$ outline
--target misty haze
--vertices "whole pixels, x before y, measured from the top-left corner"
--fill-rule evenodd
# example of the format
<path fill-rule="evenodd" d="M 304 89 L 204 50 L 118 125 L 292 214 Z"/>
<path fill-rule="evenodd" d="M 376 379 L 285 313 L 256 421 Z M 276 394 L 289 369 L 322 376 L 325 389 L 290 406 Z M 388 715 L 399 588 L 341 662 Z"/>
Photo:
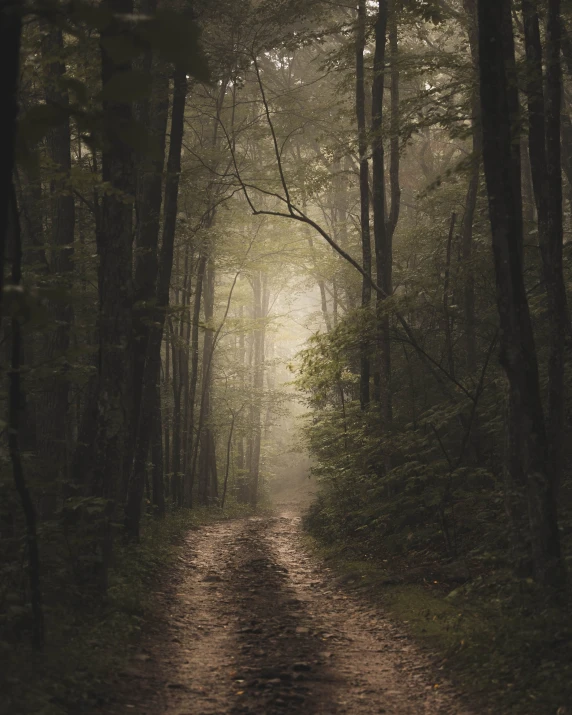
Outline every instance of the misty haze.
<path fill-rule="evenodd" d="M 0 0 L 0 706 L 1 715 L 572 715 L 572 327 L 569 303 L 572 286 L 572 5 L 555 0 Z"/>

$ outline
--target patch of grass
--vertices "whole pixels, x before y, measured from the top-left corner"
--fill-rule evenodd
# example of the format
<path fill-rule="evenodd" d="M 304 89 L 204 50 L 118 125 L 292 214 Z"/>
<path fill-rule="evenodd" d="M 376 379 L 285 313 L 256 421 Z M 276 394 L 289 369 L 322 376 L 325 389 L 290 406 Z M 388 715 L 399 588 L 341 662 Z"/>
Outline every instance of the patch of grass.
<path fill-rule="evenodd" d="M 185 510 L 170 513 L 163 521 L 146 517 L 143 525 L 141 543 L 127 546 L 116 543 L 114 564 L 110 572 L 108 594 L 104 603 L 89 609 L 84 604 L 76 609 L 70 607 L 67 600 L 46 610 L 47 642 L 44 654 L 33 653 L 26 640 L 14 645 L 0 641 L 0 715 L 77 715 L 83 711 L 104 708 L 107 694 L 112 685 L 111 676 L 123 667 L 137 645 L 138 640 L 153 612 L 153 594 L 180 551 L 183 536 L 190 530 L 220 520 L 247 516 L 253 513 L 252 508 L 230 505 L 223 511 L 217 508 Z"/>
<path fill-rule="evenodd" d="M 416 583 L 395 583 L 381 564 L 356 558 L 339 547 L 325 547 L 308 538 L 308 544 L 332 567 L 340 585 L 356 590 L 382 607 L 389 617 L 402 624 L 418 643 L 436 655 L 440 672 L 455 683 L 468 698 L 473 707 L 476 703 L 499 714 L 530 715 L 556 715 L 572 704 L 572 615 L 568 604 L 555 605 L 542 598 L 532 583 L 525 580 L 516 580 L 503 572 L 494 572 L 457 587 L 422 579 Z"/>

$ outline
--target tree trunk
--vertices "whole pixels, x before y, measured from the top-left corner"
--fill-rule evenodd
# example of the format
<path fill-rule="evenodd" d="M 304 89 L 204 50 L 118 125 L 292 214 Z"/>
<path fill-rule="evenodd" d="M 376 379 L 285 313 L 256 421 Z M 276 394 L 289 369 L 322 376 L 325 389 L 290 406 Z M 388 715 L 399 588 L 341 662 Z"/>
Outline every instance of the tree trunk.
<path fill-rule="evenodd" d="M 165 514 L 164 472 L 162 430 L 161 392 L 159 381 L 159 376 L 157 376 L 155 395 L 155 403 L 153 407 L 153 426 L 151 436 L 152 478 L 152 498 L 156 516 L 162 518 Z"/>
<path fill-rule="evenodd" d="M 67 450 L 66 430 L 69 394 L 69 381 L 66 375 L 65 355 L 69 347 L 73 310 L 69 295 L 65 302 L 60 300 L 49 304 L 50 316 L 54 322 L 54 328 L 46 338 L 43 347 L 43 358 L 56 366 L 44 383 L 44 397 L 37 411 L 38 454 L 41 460 L 43 479 L 53 492 L 56 485 L 68 480 L 70 472 Z M 75 225 L 75 209 L 74 198 L 69 189 L 71 163 L 71 134 L 69 117 L 66 117 L 58 126 L 50 131 L 47 137 L 48 153 L 58 177 L 51 180 L 51 229 L 50 242 L 51 254 L 49 282 L 70 291 L 72 285 L 73 263 L 72 259 Z M 61 81 L 67 69 L 61 59 L 64 47 L 62 29 L 49 25 L 42 44 L 43 61 L 47 63 L 45 96 L 46 104 L 67 110 L 69 103 L 68 93 L 61 88 Z M 56 503 L 50 500 L 53 509 Z"/>
<path fill-rule="evenodd" d="M 564 359 L 565 339 L 570 330 L 566 292 L 563 273 L 563 210 L 561 140 L 562 84 L 561 53 L 561 0 L 548 0 L 546 34 L 546 142 L 548 198 L 548 216 L 546 242 L 542 249 L 544 271 L 550 318 L 550 349 L 548 371 L 549 378 L 548 393 L 547 428 L 551 477 L 554 483 L 555 498 L 557 499 L 562 475 L 563 464 L 564 412 Z"/>
<path fill-rule="evenodd" d="M 510 401 L 510 435 L 521 447 L 518 461 L 509 465 L 511 482 L 518 482 L 520 472 L 526 475 L 532 554 L 535 578 L 545 585 L 561 585 L 564 574 L 561 556 L 554 486 L 549 473 L 548 447 L 540 391 L 536 353 L 523 273 L 523 237 L 520 154 L 518 142 L 514 141 L 519 120 L 519 108 L 510 2 L 506 0 L 478 0 L 480 85 L 483 131 L 483 159 L 488 194 L 501 333 L 501 359 L 509 381 Z"/>
<path fill-rule="evenodd" d="M 388 297 L 392 292 L 392 227 L 393 206 L 390 212 L 390 219 L 386 220 L 386 202 L 384 152 L 382 132 L 386 45 L 388 18 L 387 0 L 379 0 L 378 5 L 379 9 L 375 27 L 374 73 L 372 91 L 372 161 L 374 237 L 377 283 Z M 376 391 L 375 398 L 379 402 L 385 431 L 391 426 L 392 418 L 391 389 L 391 358 L 390 351 L 389 318 L 385 313 L 383 305 L 385 298 L 383 294 L 377 293 L 378 348 L 379 352 L 378 369 L 378 376 L 374 383 Z M 392 160 L 390 175 L 393 188 L 395 166 Z"/>
<path fill-rule="evenodd" d="M 189 412 L 187 441 L 191 459 L 187 465 L 189 472 L 186 476 L 185 482 L 187 486 L 188 492 L 185 497 L 185 502 L 188 507 L 192 507 L 192 498 L 195 476 L 192 461 L 192 456 L 196 447 L 194 442 L 195 420 L 195 405 L 199 363 L 199 327 L 204 278 L 207 262 L 206 253 L 199 256 L 197 272 L 191 331 L 191 344 L 190 348 L 191 358 L 190 379 L 188 400 Z"/>
<path fill-rule="evenodd" d="M 182 387 L 180 363 L 180 353 L 178 340 L 179 336 L 175 331 L 172 324 L 172 320 L 169 318 L 169 327 L 171 338 L 172 372 L 173 406 L 172 437 L 172 467 L 171 489 L 174 503 L 178 506 L 182 506 L 181 448 L 181 437 L 182 415 L 181 405 Z"/>
<path fill-rule="evenodd" d="M 197 438 L 200 442 L 200 454 L 198 480 L 198 504 L 205 505 L 209 503 L 211 496 L 211 487 L 209 479 L 211 442 L 209 421 L 210 415 L 212 360 L 212 356 L 214 341 L 214 329 L 212 324 L 214 313 L 214 293 L 215 289 L 214 272 L 214 262 L 209 258 L 206 269 L 206 277 L 204 291 L 204 311 L 205 331 L 203 345 L 202 376 L 202 390 L 200 415 Z"/>
<path fill-rule="evenodd" d="M 226 498 L 230 465 L 232 442 L 235 420 L 236 416 L 233 412 L 232 416 L 227 443 L 226 458 L 225 469 L 225 473 L 223 485 L 223 491 L 221 501 L 221 509 L 224 509 Z"/>
<path fill-rule="evenodd" d="M 0 65 L 2 69 L 0 76 L 0 95 L 2 99 L 0 114 L 3 129 L 0 140 L 0 316 L 1 312 L 4 283 L 4 269 L 7 235 L 10 221 L 11 199 L 13 188 L 12 177 L 14 165 L 16 138 L 16 122 L 18 111 L 18 90 L 22 17 L 18 3 L 4 4 L 0 8 Z"/>
<path fill-rule="evenodd" d="M 388 20 L 388 34 L 390 54 L 390 77 L 391 81 L 390 100 L 390 165 L 389 169 L 390 189 L 390 197 L 391 201 L 388 221 L 389 223 L 388 230 L 390 246 L 390 251 L 388 255 L 389 263 L 387 270 L 389 275 L 387 293 L 392 294 L 392 241 L 399 219 L 401 204 L 401 192 L 399 176 L 400 164 L 399 129 L 400 124 L 399 91 L 400 79 L 398 49 L 398 4 L 395 0 L 391 6 L 391 10 Z"/>
<path fill-rule="evenodd" d="M 11 320 L 11 360 L 9 376 L 8 415 L 8 442 L 15 486 L 21 502 L 26 524 L 26 540 L 32 612 L 33 616 L 32 643 L 35 649 L 42 650 L 44 643 L 44 622 L 40 576 L 40 561 L 38 543 L 36 510 L 25 479 L 19 437 L 21 405 L 23 397 L 21 387 L 21 358 L 22 334 L 21 317 L 16 315 Z M 13 253 L 11 283 L 15 290 L 21 289 L 22 267 L 22 250 L 20 229 L 15 191 L 12 185 L 9 196 L 12 203 L 12 249 Z"/>
<path fill-rule="evenodd" d="M 465 324 L 464 332 L 467 370 L 473 374 L 477 368 L 475 322 L 475 290 L 474 271 L 472 263 L 473 257 L 473 225 L 478 195 L 482 149 L 482 133 L 480 113 L 480 97 L 477 81 L 471 93 L 472 159 L 472 164 L 465 202 L 465 209 L 461 229 L 461 253 L 464 269 L 463 303 Z M 478 44 L 478 33 L 476 7 L 475 0 L 464 0 L 464 5 L 467 16 L 467 31 L 475 76 L 477 80 L 479 69 Z"/>
<path fill-rule="evenodd" d="M 187 81 L 186 74 L 181 68 L 176 68 L 174 74 L 174 82 L 170 140 L 165 189 L 163 235 L 159 261 L 159 270 L 157 279 L 155 319 L 149 333 L 146 355 L 140 417 L 138 426 L 134 461 L 129 483 L 129 488 L 125 511 L 125 524 L 128 537 L 133 540 L 139 540 L 140 521 L 146 462 L 155 417 L 153 408 L 156 403 L 155 395 L 159 378 L 162 339 L 166 316 L 169 305 L 169 292 L 173 262 L 179 187 L 181 150 L 184 131 L 184 116 L 187 91 Z"/>
<path fill-rule="evenodd" d="M 451 252 L 456 220 L 456 215 L 453 211 L 451 218 L 446 247 L 445 272 L 443 290 L 443 310 L 445 325 L 445 353 L 447 357 L 447 361 L 449 373 L 454 379 L 455 375 L 455 369 L 451 318 L 449 308 L 449 298 L 451 259 Z"/>
<path fill-rule="evenodd" d="M 372 263 L 369 207 L 369 164 L 367 156 L 368 150 L 366 124 L 365 89 L 364 55 L 365 43 L 366 5 L 365 0 L 359 0 L 356 43 L 356 111 L 358 131 L 360 204 L 360 221 L 361 233 L 362 265 L 365 273 L 371 278 Z M 368 340 L 361 345 L 360 366 L 360 403 L 362 410 L 369 406 L 370 398 L 370 365 Z M 371 302 L 371 282 L 364 276 L 362 280 L 362 309 L 367 310 Z"/>
<path fill-rule="evenodd" d="M 262 428 L 261 420 L 262 416 L 261 406 L 264 386 L 265 358 L 265 324 L 268 307 L 268 294 L 265 277 L 257 270 L 252 279 L 253 295 L 254 330 L 253 337 L 253 400 L 251 412 L 251 420 L 252 442 L 250 466 L 250 502 L 252 506 L 256 506 L 259 498 L 260 464 Z"/>
<path fill-rule="evenodd" d="M 209 431 L 211 444 L 210 445 L 210 466 L 209 470 L 210 474 L 210 503 L 216 503 L 219 495 L 218 484 L 218 474 L 216 456 L 216 445 L 214 432 L 211 428 Z"/>
<path fill-rule="evenodd" d="M 181 435 L 182 457 L 181 467 L 182 481 L 182 504 L 188 506 L 186 497 L 188 490 L 189 464 L 191 460 L 189 437 L 189 423 L 190 415 L 189 404 L 190 382 L 190 365 L 191 321 L 190 314 L 191 292 L 191 276 L 192 270 L 191 245 L 187 242 L 185 246 L 184 277 L 182 295 L 182 305 L 180 325 L 180 362 L 182 397 L 182 414 Z"/>
<path fill-rule="evenodd" d="M 529 130 L 529 153 L 538 219 L 538 234 L 543 266 L 545 289 L 547 294 L 550 338 L 547 427 L 551 477 L 557 494 L 562 472 L 562 448 L 564 417 L 564 340 L 568 332 L 567 307 L 562 265 L 563 221 L 562 212 L 562 199 L 561 122 L 560 118 L 562 101 L 560 53 L 560 3 L 551 0 L 548 6 L 546 41 L 546 75 L 544 83 L 542 71 L 543 63 L 538 12 L 534 0 L 522 0 L 528 75 L 527 91 Z"/>
<path fill-rule="evenodd" d="M 107 589 L 107 572 L 111 557 L 112 539 L 112 521 L 115 498 L 125 490 L 124 458 L 132 407 L 132 349 L 131 338 L 133 301 L 132 280 L 132 207 L 134 166 L 132 149 L 121 139 L 122 133 L 127 132 L 133 115 L 130 103 L 106 99 L 103 103 L 103 119 L 106 132 L 106 145 L 102 153 L 102 178 L 114 190 L 104 194 L 101 200 L 101 220 L 97 238 L 99 262 L 99 356 L 97 410 L 93 494 L 109 501 L 109 508 L 103 521 L 101 566 L 97 575 L 102 590 Z M 124 38 L 127 31 L 120 18 L 133 12 L 133 0 L 108 0 L 103 4 L 115 17 L 100 33 L 103 87 L 119 75 L 130 70 L 130 61 L 117 62 L 106 48 Z"/>
<path fill-rule="evenodd" d="M 237 499 L 244 504 L 248 501 L 248 489 L 245 478 L 245 471 L 246 459 L 244 433 L 242 428 L 239 424 L 236 462 L 236 466 L 238 478 L 237 491 Z M 246 364 L 247 360 L 246 349 L 245 331 L 243 327 L 244 311 L 244 307 L 242 304 L 239 309 L 239 318 L 241 327 L 238 340 L 238 352 L 239 350 L 238 362 L 240 369 L 240 386 L 242 394 L 244 394 L 246 383 Z"/>
<path fill-rule="evenodd" d="M 139 108 L 139 121 L 148 128 L 156 143 L 158 150 L 157 157 L 145 156 L 138 157 L 137 215 L 138 219 L 135 241 L 134 291 L 133 337 L 134 341 L 134 393 L 131 432 L 131 453 L 134 448 L 140 412 L 143 387 L 143 378 L 149 333 L 149 323 L 153 316 L 158 270 L 158 257 L 166 135 L 169 100 L 169 89 L 166 68 L 154 56 L 149 47 L 145 52 L 142 70 L 151 76 L 151 96 L 143 101 Z M 141 11 L 150 14 L 156 10 L 156 0 L 148 0 Z"/>
<path fill-rule="evenodd" d="M 164 457 L 166 484 L 169 485 L 169 480 L 171 472 L 171 457 L 170 434 L 170 423 L 168 407 L 169 403 L 168 397 L 170 390 L 170 347 L 169 330 L 164 330 L 165 340 L 165 387 L 164 391 L 167 399 L 166 400 L 167 416 L 164 420 Z"/>

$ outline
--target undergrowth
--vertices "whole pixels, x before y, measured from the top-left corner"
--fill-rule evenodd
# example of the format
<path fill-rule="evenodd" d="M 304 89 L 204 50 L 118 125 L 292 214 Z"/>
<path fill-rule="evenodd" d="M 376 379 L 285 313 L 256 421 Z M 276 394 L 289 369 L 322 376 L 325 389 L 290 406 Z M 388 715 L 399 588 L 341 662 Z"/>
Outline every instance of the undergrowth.
<path fill-rule="evenodd" d="M 172 512 L 163 521 L 146 517 L 140 544 L 128 546 L 117 544 L 115 561 L 110 573 L 108 593 L 105 601 L 97 605 L 84 603 L 73 609 L 63 593 L 60 604 L 51 604 L 46 610 L 47 642 L 43 654 L 34 653 L 24 638 L 17 643 L 0 640 L 0 715 L 71 715 L 104 707 L 111 685 L 111 675 L 124 665 L 135 648 L 153 609 L 153 587 L 159 584 L 177 555 L 185 533 L 205 523 L 244 516 L 252 512 L 249 508 L 230 505 L 223 513 L 219 508 Z"/>
<path fill-rule="evenodd" d="M 402 624 L 415 640 L 436 657 L 434 687 L 440 687 L 442 678 L 452 681 L 467 698 L 473 708 L 477 705 L 499 715 L 554 715 L 567 712 L 572 701 L 572 616 L 569 603 L 550 603 L 528 579 L 516 580 L 506 571 L 491 571 L 461 585 L 444 583 L 431 578 L 428 573 L 413 583 L 398 582 L 382 562 L 357 557 L 355 552 L 341 546 L 326 545 L 309 537 L 308 542 L 332 567 L 345 587 L 357 590 L 383 608 L 389 616 Z"/>

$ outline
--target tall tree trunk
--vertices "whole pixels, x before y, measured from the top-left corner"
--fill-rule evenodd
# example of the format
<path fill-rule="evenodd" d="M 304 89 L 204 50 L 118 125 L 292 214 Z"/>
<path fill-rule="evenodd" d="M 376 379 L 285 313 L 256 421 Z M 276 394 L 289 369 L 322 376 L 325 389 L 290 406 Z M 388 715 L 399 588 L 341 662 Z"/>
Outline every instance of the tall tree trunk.
<path fill-rule="evenodd" d="M 200 416 L 197 438 L 200 442 L 200 454 L 198 480 L 198 504 L 205 505 L 209 503 L 211 496 L 211 487 L 209 479 L 211 454 L 210 418 L 211 396 L 212 357 L 215 331 L 213 326 L 215 285 L 214 276 L 214 263 L 211 256 L 207 262 L 204 292 L 204 311 L 205 331 L 203 345 L 202 376 L 202 390 Z"/>
<path fill-rule="evenodd" d="M 157 379 L 155 393 L 155 403 L 153 407 L 153 425 L 151 435 L 152 479 L 152 493 L 153 505 L 155 509 L 155 515 L 160 518 L 165 514 L 164 470 L 162 430 L 161 392 L 158 375 Z"/>
<path fill-rule="evenodd" d="M 332 324 L 328 310 L 326 289 L 325 286 L 325 281 L 319 277 L 318 282 L 320 292 L 322 317 L 323 316 L 326 327 L 327 332 L 331 332 L 332 328 Z"/>
<path fill-rule="evenodd" d="M 551 476 L 554 483 L 555 498 L 558 498 L 563 466 L 564 410 L 564 358 L 565 340 L 570 331 L 567 301 L 563 272 L 563 211 L 561 135 L 562 89 L 561 46 L 561 0 L 548 0 L 546 34 L 546 142 L 548 197 L 548 225 L 545 245 L 541 246 L 550 318 L 550 340 L 547 427 Z"/>
<path fill-rule="evenodd" d="M 191 295 L 191 276 L 192 270 L 191 245 L 187 242 L 185 246 L 184 278 L 182 294 L 183 304 L 181 312 L 180 331 L 181 338 L 180 345 L 180 361 L 182 396 L 182 417 L 181 430 L 182 462 L 181 466 L 182 480 L 182 494 L 183 504 L 188 506 L 186 498 L 190 471 L 189 466 L 191 458 L 189 439 L 189 427 L 190 411 L 189 407 L 190 377 L 191 319 L 190 313 Z"/>
<path fill-rule="evenodd" d="M 0 76 L 0 94 L 2 101 L 0 112 L 1 123 L 3 130 L 0 139 L 0 314 L 1 314 L 4 279 L 4 268 L 7 236 L 10 220 L 13 169 L 14 165 L 16 138 L 16 122 L 18 111 L 18 91 L 22 19 L 20 2 L 3 3 L 0 9 L 0 65 L 2 69 Z"/>
<path fill-rule="evenodd" d="M 138 219 L 135 243 L 133 336 L 134 342 L 134 393 L 131 429 L 131 457 L 134 449 L 141 405 L 144 372 L 149 334 L 149 325 L 153 315 L 158 271 L 158 258 L 161 210 L 163 194 L 162 190 L 169 97 L 167 68 L 154 56 L 151 48 L 147 48 L 143 57 L 142 70 L 151 77 L 151 96 L 140 103 L 138 119 L 149 131 L 157 144 L 157 156 L 139 156 L 137 170 L 137 213 Z M 151 14 L 156 10 L 157 0 L 146 0 L 141 9 L 143 13 Z M 128 459 L 129 469 L 133 459 Z"/>
<path fill-rule="evenodd" d="M 165 373 L 164 390 L 166 397 L 165 403 L 166 411 L 166 419 L 164 419 L 164 457 L 166 484 L 169 485 L 169 480 L 171 472 L 171 457 L 170 434 L 170 422 L 169 403 L 168 396 L 171 390 L 170 385 L 171 378 L 170 373 L 170 334 L 168 329 L 164 330 L 165 340 Z M 167 490 L 169 490 L 167 485 Z"/>
<path fill-rule="evenodd" d="M 525 35 L 525 44 L 528 73 L 527 94 L 529 129 L 529 153 L 538 219 L 538 234 L 543 266 L 545 289 L 547 293 L 550 337 L 547 428 L 551 475 L 557 492 L 562 472 L 562 449 L 564 414 L 564 340 L 569 331 L 566 298 L 562 266 L 563 221 L 562 212 L 562 198 L 561 123 L 560 119 L 562 100 L 560 53 L 560 2 L 550 0 L 548 7 L 546 41 L 546 75 L 544 84 L 542 71 L 543 63 L 538 12 L 534 0 L 522 0 Z"/>
<path fill-rule="evenodd" d="M 519 107 L 510 0 L 478 0 L 480 85 L 483 131 L 483 161 L 488 194 L 501 333 L 501 348 L 502 362 L 508 378 L 511 404 L 509 433 L 521 448 L 518 461 L 509 465 L 511 481 L 515 483 L 524 475 L 526 480 L 533 564 L 536 580 L 547 585 L 561 585 L 564 575 L 561 556 L 554 485 L 549 473 L 548 447 L 540 391 L 536 353 L 523 273 L 523 237 L 520 154 L 518 142 L 514 141 L 519 120 Z"/>
<path fill-rule="evenodd" d="M 195 422 L 195 409 L 196 391 L 198 379 L 199 359 L 199 327 L 204 278 L 207 264 L 207 255 L 203 253 L 199 258 L 197 269 L 196 286 L 194 299 L 191 332 L 191 344 L 190 348 L 191 358 L 190 379 L 188 401 L 189 412 L 187 442 L 191 458 L 187 464 L 188 472 L 185 480 L 188 487 L 188 492 L 185 497 L 186 506 L 192 507 L 192 498 L 195 476 L 192 461 L 192 456 L 196 447 L 194 442 Z"/>
<path fill-rule="evenodd" d="M 229 474 L 231 457 L 232 440 L 233 434 L 236 415 L 237 414 L 233 413 L 229 430 L 229 433 L 227 441 L 226 459 L 225 466 L 225 473 L 223 485 L 223 491 L 221 499 L 221 509 L 224 509 L 226 498 Z"/>
<path fill-rule="evenodd" d="M 36 510 L 25 477 L 19 439 L 21 406 L 22 401 L 21 378 L 21 358 L 22 334 L 21 317 L 17 315 L 11 319 L 11 360 L 9 376 L 8 415 L 8 442 L 15 486 L 21 501 L 26 524 L 26 540 L 32 612 L 33 616 L 32 643 L 35 648 L 41 650 L 44 644 L 44 620 L 40 576 L 40 559 L 39 555 Z M 20 228 L 14 187 L 12 185 L 9 195 L 12 205 L 12 226 L 13 230 L 12 253 L 12 270 L 11 283 L 15 290 L 21 289 L 22 269 L 22 250 Z"/>
<path fill-rule="evenodd" d="M 261 406 L 263 397 L 265 366 L 265 323 L 268 310 L 269 297 L 265 276 L 256 270 L 253 277 L 253 308 L 255 325 L 253 336 L 253 401 L 251 413 L 252 447 L 250 467 L 250 502 L 252 506 L 256 506 L 259 498 L 260 465 L 262 426 L 262 411 Z"/>
<path fill-rule="evenodd" d="M 238 480 L 237 499 L 244 504 L 248 501 L 248 489 L 245 478 L 245 468 L 246 460 L 244 435 L 242 426 L 238 432 L 238 438 L 236 461 L 236 465 Z M 241 327 L 238 340 L 238 362 L 240 369 L 240 387 L 243 394 L 246 386 L 246 360 L 247 362 L 245 332 L 243 325 L 244 313 L 244 307 L 242 304 L 239 309 L 239 318 Z"/>
<path fill-rule="evenodd" d="M 390 98 L 390 164 L 389 168 L 390 190 L 390 208 L 388 220 L 388 239 L 390 243 L 388 274 L 388 294 L 392 293 L 392 241 L 399 220 L 401 205 L 401 193 L 399 173 L 400 169 L 400 148 L 399 144 L 400 110 L 399 106 L 400 96 L 400 79 L 398 41 L 398 0 L 393 0 L 388 20 L 388 34 L 390 54 L 390 77 L 391 81 Z"/>
<path fill-rule="evenodd" d="M 387 0 L 378 0 L 378 14 L 375 25 L 374 75 L 372 89 L 372 164 L 374 235 L 377 283 L 388 297 L 392 292 L 392 220 L 393 206 L 388 221 L 386 218 L 385 164 L 382 132 L 383 122 L 383 106 L 388 15 Z M 391 386 L 391 363 L 389 325 L 389 317 L 385 313 L 383 303 L 385 299 L 383 294 L 377 293 L 378 348 L 379 352 L 378 369 L 378 376 L 375 382 L 376 393 L 375 398 L 380 404 L 384 429 L 388 430 L 392 421 Z M 390 179 L 393 183 L 393 172 L 390 171 Z"/>
<path fill-rule="evenodd" d="M 171 480 L 172 488 L 173 500 L 176 505 L 181 506 L 182 502 L 181 448 L 181 438 L 182 412 L 181 408 L 182 388 L 180 361 L 179 337 L 172 324 L 172 320 L 169 318 L 169 326 L 171 338 L 172 372 L 173 406 L 172 435 L 172 476 Z"/>
<path fill-rule="evenodd" d="M 44 359 L 57 366 L 44 381 L 44 399 L 38 407 L 38 451 L 42 464 L 43 477 L 53 492 L 56 484 L 69 478 L 66 429 L 70 385 L 65 373 L 67 368 L 62 362 L 69 347 L 73 310 L 69 295 L 65 303 L 60 300 L 50 305 L 50 313 L 55 326 L 46 339 L 43 347 Z M 71 134 L 69 117 L 67 117 L 47 135 L 48 153 L 58 177 L 51 180 L 51 234 L 50 238 L 51 256 L 49 282 L 69 290 L 72 286 L 73 263 L 72 259 L 75 225 L 75 209 L 74 198 L 69 188 L 71 167 Z M 47 63 L 45 95 L 46 103 L 67 111 L 69 103 L 68 93 L 62 87 L 61 81 L 67 69 L 61 59 L 64 47 L 62 30 L 51 24 L 47 29 L 42 45 L 43 60 Z"/>
<path fill-rule="evenodd" d="M 561 134 L 562 168 L 567 181 L 567 196 L 570 210 L 572 213 L 572 123 L 569 112 L 569 107 L 565 106 L 561 114 Z"/>
<path fill-rule="evenodd" d="M 128 537 L 133 540 L 139 540 L 140 521 L 146 462 L 153 427 L 154 417 L 155 395 L 159 378 L 162 339 L 166 316 L 169 305 L 169 290 L 173 265 L 181 160 L 181 152 L 184 130 L 184 116 L 187 91 L 187 80 L 185 71 L 176 67 L 174 74 L 174 81 L 170 139 L 165 188 L 163 236 L 159 260 L 159 270 L 157 279 L 155 319 L 149 333 L 147 346 L 140 414 L 132 472 L 130 476 L 128 495 L 125 510 L 125 524 Z"/>
<path fill-rule="evenodd" d="M 363 269 L 367 276 L 371 278 L 372 261 L 370 228 L 369 175 L 368 149 L 366 125 L 364 53 L 365 45 L 366 13 L 366 0 L 359 0 L 358 11 L 356 45 L 356 111 L 358 131 L 360 203 L 360 215 L 362 262 Z M 369 405 L 370 399 L 370 366 L 368 341 L 366 339 L 360 349 L 360 404 L 362 409 L 366 409 Z M 362 307 L 367 310 L 371 302 L 371 283 L 365 275 L 362 280 Z"/>
<path fill-rule="evenodd" d="M 101 224 L 96 236 L 99 259 L 99 355 L 97 409 L 93 494 L 108 500 L 109 508 L 103 527 L 101 567 L 97 576 L 103 591 L 107 586 L 107 572 L 111 557 L 112 539 L 112 522 L 115 499 L 125 490 L 124 458 L 132 407 L 132 349 L 131 338 L 133 301 L 132 278 L 132 199 L 134 192 L 134 173 L 133 150 L 122 139 L 132 120 L 132 108 L 129 103 L 106 99 L 103 104 L 103 115 L 106 134 L 106 145 L 102 153 L 102 178 L 114 190 L 104 194 L 101 200 Z M 103 87 L 131 68 L 130 61 L 119 62 L 108 51 L 108 47 L 125 39 L 127 30 L 121 17 L 133 13 L 133 0 L 106 0 L 103 6 L 113 14 L 113 19 L 100 33 Z"/>
<path fill-rule="evenodd" d="M 218 484 L 218 474 L 216 456 L 216 444 L 214 432 L 210 428 L 210 463 L 209 467 L 210 481 L 209 490 L 210 488 L 210 503 L 216 503 L 219 495 Z"/>
<path fill-rule="evenodd" d="M 476 5 L 475 0 L 464 0 L 464 5 L 467 16 L 467 31 L 475 77 L 475 85 L 471 93 L 472 159 L 472 164 L 465 202 L 465 210 L 462 221 L 461 232 L 461 253 L 464 269 L 463 303 L 465 324 L 464 332 L 467 370 L 472 374 L 477 368 L 476 348 L 475 295 L 475 285 L 473 264 L 473 226 L 479 188 L 482 147 L 482 133 L 480 113 L 480 98 L 478 86 L 479 59 L 478 54 L 478 34 Z"/>
<path fill-rule="evenodd" d="M 451 323 L 452 319 L 449 311 L 450 287 L 451 253 L 456 221 L 456 215 L 453 211 L 451 218 L 446 247 L 445 273 L 444 277 L 443 294 L 443 309 L 445 325 L 445 353 L 447 357 L 447 361 L 449 373 L 454 379 L 455 376 L 455 367 L 453 345 L 452 327 Z"/>

